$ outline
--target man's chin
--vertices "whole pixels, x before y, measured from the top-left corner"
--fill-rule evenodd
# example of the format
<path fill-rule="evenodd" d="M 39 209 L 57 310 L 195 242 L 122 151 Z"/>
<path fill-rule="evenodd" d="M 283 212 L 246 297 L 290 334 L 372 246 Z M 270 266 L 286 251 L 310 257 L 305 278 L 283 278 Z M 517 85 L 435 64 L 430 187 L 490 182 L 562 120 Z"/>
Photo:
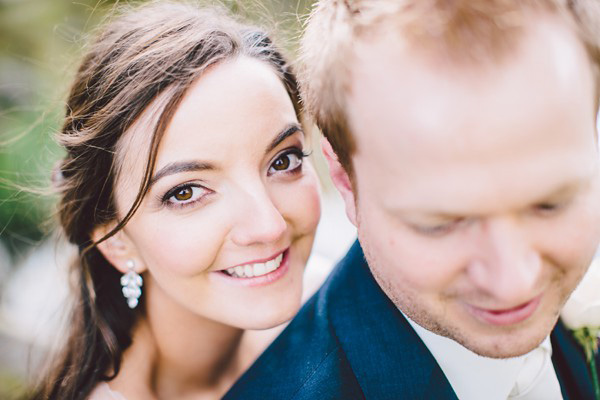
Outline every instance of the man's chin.
<path fill-rule="evenodd" d="M 518 357 L 530 352 L 542 343 L 545 338 L 549 335 L 551 328 L 547 330 L 538 328 L 535 332 L 531 332 L 526 329 L 519 330 L 509 333 L 488 334 L 482 333 L 478 336 L 472 332 L 462 335 L 456 335 L 453 337 L 449 337 L 471 351 L 479 355 L 484 357 L 500 359 Z"/>
<path fill-rule="evenodd" d="M 518 343 L 512 342 L 507 342 L 503 344 L 491 343 L 481 343 L 476 341 L 472 341 L 463 343 L 459 343 L 476 354 L 485 357 L 499 359 L 511 358 L 521 356 L 528 353 L 534 349 L 544 340 L 545 336 L 541 340 L 527 341 Z"/>
<path fill-rule="evenodd" d="M 442 328 L 440 334 L 454 340 L 464 347 L 481 356 L 492 358 L 509 358 L 521 356 L 531 351 L 541 344 L 553 329 L 558 319 L 559 314 L 556 307 L 548 306 L 547 302 L 543 301 L 540 307 L 529 318 L 516 324 L 502 325 L 495 325 L 479 318 L 474 317 L 469 313 L 463 313 L 461 308 L 454 315 L 453 324 L 447 315 L 443 322 L 435 325 L 439 327 L 450 326 L 450 330 Z M 457 325 L 454 321 L 463 321 Z"/>
<path fill-rule="evenodd" d="M 514 326 L 503 326 L 503 327 L 488 325 L 464 316 L 454 318 L 453 322 L 459 320 L 460 324 L 450 323 L 448 315 L 442 320 L 436 320 L 432 318 L 423 318 L 411 319 L 430 331 L 437 334 L 453 340 L 474 353 L 484 357 L 501 359 L 521 356 L 531 351 L 541 344 L 553 329 L 557 319 L 547 315 L 538 317 Z"/>

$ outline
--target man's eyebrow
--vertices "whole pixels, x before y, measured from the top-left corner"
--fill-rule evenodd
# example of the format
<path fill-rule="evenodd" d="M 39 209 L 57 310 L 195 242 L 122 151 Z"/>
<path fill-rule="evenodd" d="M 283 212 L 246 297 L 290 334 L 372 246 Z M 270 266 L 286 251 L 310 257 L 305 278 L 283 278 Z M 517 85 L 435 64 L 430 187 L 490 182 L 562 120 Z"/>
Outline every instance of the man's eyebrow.
<path fill-rule="evenodd" d="M 183 172 L 200 171 L 211 170 L 215 170 L 216 168 L 213 164 L 204 162 L 196 161 L 182 161 L 168 164 L 162 168 L 154 174 L 150 181 L 149 186 L 150 187 L 160 179 L 166 176 L 175 174 Z"/>
<path fill-rule="evenodd" d="M 538 202 L 542 202 L 548 200 L 558 199 L 563 198 L 567 198 L 574 195 L 581 189 L 591 183 L 582 178 L 579 179 L 566 183 L 552 190 L 547 192 L 539 198 Z"/>
<path fill-rule="evenodd" d="M 268 153 L 274 149 L 282 142 L 288 137 L 299 131 L 303 132 L 300 124 L 296 123 L 292 123 L 285 127 L 274 139 L 267 147 L 266 153 Z"/>
<path fill-rule="evenodd" d="M 526 205 L 529 206 L 542 203 L 546 201 L 553 201 L 565 199 L 574 196 L 584 187 L 590 184 L 591 182 L 582 177 L 578 178 L 555 187 L 543 193 Z M 403 218 L 409 218 L 413 217 L 420 218 L 428 218 L 434 220 L 449 220 L 459 218 L 463 218 L 464 214 L 460 212 L 442 211 L 409 210 L 396 213 Z"/>

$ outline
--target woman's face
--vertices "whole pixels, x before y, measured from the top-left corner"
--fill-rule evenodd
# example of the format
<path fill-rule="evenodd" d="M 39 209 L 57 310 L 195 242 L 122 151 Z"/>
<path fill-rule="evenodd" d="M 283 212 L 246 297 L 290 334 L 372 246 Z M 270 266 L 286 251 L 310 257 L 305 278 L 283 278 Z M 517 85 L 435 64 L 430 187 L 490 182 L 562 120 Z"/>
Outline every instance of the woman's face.
<path fill-rule="evenodd" d="M 246 329 L 260 329 L 275 326 L 293 317 L 300 305 L 303 269 L 309 255 L 320 214 L 318 182 L 312 167 L 303 154 L 307 152 L 305 135 L 302 131 L 291 101 L 281 81 L 268 64 L 251 58 L 241 57 L 212 66 L 192 85 L 177 110 L 159 146 L 151 186 L 140 207 L 122 233 L 131 251 L 130 256 L 144 273 L 144 290 L 148 312 L 154 307 L 192 313 L 218 322 Z M 117 209 L 122 217 L 132 204 L 141 181 L 146 159 L 135 152 L 135 137 L 124 148 L 123 164 L 116 188 Z M 140 135 L 139 129 L 129 133 Z"/>

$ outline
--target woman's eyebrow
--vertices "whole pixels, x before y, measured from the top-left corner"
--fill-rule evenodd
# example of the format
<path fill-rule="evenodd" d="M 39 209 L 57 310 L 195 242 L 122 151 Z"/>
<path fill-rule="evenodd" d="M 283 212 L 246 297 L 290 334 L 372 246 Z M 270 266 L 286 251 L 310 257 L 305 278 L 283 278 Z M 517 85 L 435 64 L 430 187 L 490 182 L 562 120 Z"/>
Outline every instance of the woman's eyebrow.
<path fill-rule="evenodd" d="M 163 177 L 183 172 L 199 171 L 212 170 L 216 169 L 214 165 L 209 163 L 197 161 L 183 161 L 179 162 L 175 162 L 168 164 L 155 173 L 155 175 L 150 179 L 149 188 L 157 181 Z"/>
<path fill-rule="evenodd" d="M 274 139 L 269 145 L 266 150 L 266 153 L 269 153 L 288 137 L 299 131 L 303 132 L 299 123 L 293 123 L 286 126 Z"/>
<path fill-rule="evenodd" d="M 215 170 L 216 168 L 213 164 L 205 162 L 195 161 L 182 161 L 180 162 L 175 162 L 168 164 L 155 173 L 151 179 L 149 184 L 149 188 L 160 179 L 166 176 L 183 172 L 187 172 L 211 170 Z M 288 137 L 299 131 L 302 132 L 301 126 L 297 123 L 292 123 L 285 127 L 274 139 L 268 146 L 266 151 L 267 153 L 271 151 L 275 148 Z"/>

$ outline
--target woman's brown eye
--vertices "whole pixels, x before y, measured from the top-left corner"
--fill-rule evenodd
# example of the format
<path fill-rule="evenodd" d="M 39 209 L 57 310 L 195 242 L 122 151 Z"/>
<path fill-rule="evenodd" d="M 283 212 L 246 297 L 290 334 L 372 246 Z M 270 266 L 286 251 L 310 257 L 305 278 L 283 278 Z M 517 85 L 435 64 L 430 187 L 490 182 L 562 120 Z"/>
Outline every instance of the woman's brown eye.
<path fill-rule="evenodd" d="M 174 195 L 175 198 L 180 201 L 184 201 L 188 200 L 192 197 L 193 193 L 193 191 L 191 187 L 185 187 L 187 188 L 183 188 L 176 193 Z"/>
<path fill-rule="evenodd" d="M 275 170 L 279 171 L 283 171 L 288 169 L 290 164 L 290 159 L 289 155 L 284 155 L 276 160 L 273 164 L 272 166 Z"/>
<path fill-rule="evenodd" d="M 272 163 L 269 168 L 269 175 L 277 173 L 292 173 L 300 170 L 301 164 L 302 166 L 303 154 L 298 150 L 291 150 L 278 156 Z"/>
<path fill-rule="evenodd" d="M 173 189 L 162 198 L 163 203 L 169 206 L 177 206 L 181 207 L 195 204 L 198 201 L 202 200 L 206 196 L 213 192 L 212 191 L 204 187 L 198 185 L 187 184 Z"/>

